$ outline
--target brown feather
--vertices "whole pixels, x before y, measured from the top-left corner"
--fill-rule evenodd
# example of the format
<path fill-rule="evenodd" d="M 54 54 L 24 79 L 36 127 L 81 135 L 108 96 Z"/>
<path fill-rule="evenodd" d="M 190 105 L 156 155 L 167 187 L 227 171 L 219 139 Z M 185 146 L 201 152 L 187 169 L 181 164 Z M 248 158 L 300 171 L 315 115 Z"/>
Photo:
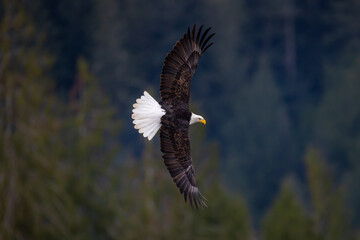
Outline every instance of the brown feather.
<path fill-rule="evenodd" d="M 201 27 L 199 29 L 197 36 L 195 43 L 196 42 L 197 45 L 199 42 L 199 37 L 200 37 L 203 26 L 202 24 Z"/>
<path fill-rule="evenodd" d="M 186 34 L 178 41 L 176 43 L 172 51 L 168 53 L 165 59 L 161 77 L 160 90 L 162 100 L 173 98 L 177 98 L 188 105 L 189 99 L 191 81 L 197 67 L 199 58 L 212 44 L 207 45 L 207 42 L 212 38 L 214 34 L 212 34 L 207 37 L 207 35 L 211 28 L 206 29 L 202 35 L 201 33 L 203 26 L 201 26 L 196 34 L 196 26 L 194 25 L 191 32 L 189 27 Z M 187 83 L 177 84 L 176 82 L 180 80 Z M 195 34 L 197 39 L 195 41 Z"/>

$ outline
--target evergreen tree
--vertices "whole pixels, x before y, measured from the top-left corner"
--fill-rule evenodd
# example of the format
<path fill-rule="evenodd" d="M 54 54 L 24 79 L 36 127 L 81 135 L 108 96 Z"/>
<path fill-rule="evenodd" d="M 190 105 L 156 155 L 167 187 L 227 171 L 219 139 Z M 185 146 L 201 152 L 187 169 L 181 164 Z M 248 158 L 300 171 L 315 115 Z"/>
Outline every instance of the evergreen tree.
<path fill-rule="evenodd" d="M 307 240 L 316 239 L 315 235 L 312 229 L 312 222 L 301 203 L 299 201 L 294 191 L 294 187 L 292 182 L 288 178 L 283 184 L 280 192 L 266 216 L 264 217 L 262 232 L 264 240 L 298 240 L 309 239 Z"/>
<path fill-rule="evenodd" d="M 348 235 L 349 231 L 349 222 L 346 210 L 343 204 L 343 194 L 341 189 L 336 188 L 329 169 L 317 150 L 309 148 L 305 158 L 307 169 L 308 181 L 313 211 L 313 215 L 315 226 L 315 231 L 319 238 L 320 239 L 327 239 L 331 240 L 340 239 L 349 239 L 350 235 Z"/>
<path fill-rule="evenodd" d="M 207 188 L 204 194 L 208 200 L 208 208 L 203 209 L 199 212 L 194 214 L 194 218 L 192 222 L 193 234 L 194 239 L 250 239 L 251 235 L 250 218 L 248 209 L 244 199 L 237 193 L 230 192 L 224 183 L 220 173 L 220 160 L 218 143 L 205 144 L 208 146 L 203 147 L 206 133 L 206 129 L 202 126 L 191 127 L 190 135 L 192 144 L 192 157 L 198 170 L 197 173 L 199 184 L 203 188 Z"/>
<path fill-rule="evenodd" d="M 283 103 L 281 102 L 279 90 L 272 79 L 272 72 L 265 57 L 259 64 L 259 68 L 253 78 L 239 89 L 236 95 L 236 104 L 232 104 L 234 116 L 231 117 L 232 124 L 222 125 L 223 133 L 226 136 L 234 143 L 229 147 L 227 155 L 226 171 L 230 177 L 227 179 L 234 187 L 244 194 L 250 203 L 256 217 L 260 216 L 269 203 L 273 196 L 279 183 L 285 174 L 296 166 L 295 158 L 296 150 L 294 146 L 288 119 Z"/>
<path fill-rule="evenodd" d="M 359 78 L 360 74 L 359 68 L 360 64 L 360 58 L 354 55 L 348 56 L 343 56 L 335 66 L 331 64 L 327 70 L 327 85 L 322 102 L 319 107 L 317 114 L 316 129 L 314 138 L 317 145 L 325 154 L 326 159 L 336 168 L 335 176 L 336 180 L 342 179 L 346 190 L 347 199 L 355 212 L 360 210 L 359 206 L 360 194 L 352 189 L 360 183 L 359 173 L 360 171 L 360 165 L 358 160 L 360 156 L 360 107 L 356 103 L 360 101 L 359 95 L 357 91 L 360 86 Z M 354 219 L 359 219 L 355 215 Z"/>
<path fill-rule="evenodd" d="M 62 130 L 62 136 L 65 150 L 62 155 L 65 165 L 68 169 L 66 177 L 66 184 L 68 193 L 71 199 L 66 208 L 72 209 L 71 224 L 72 237 L 80 239 L 118 239 L 119 230 L 119 226 L 117 222 L 120 215 L 119 203 L 119 179 L 117 176 L 117 165 L 114 161 L 115 157 L 118 152 L 116 136 L 117 137 L 120 124 L 115 118 L 116 110 L 109 104 L 109 100 L 102 92 L 97 80 L 91 73 L 85 60 L 81 58 L 78 61 L 78 69 L 76 78 L 73 86 L 70 92 L 69 109 L 64 126 Z"/>
<path fill-rule="evenodd" d="M 66 220 L 62 210 L 67 199 L 62 181 L 62 170 L 59 157 L 55 154 L 57 147 L 60 122 L 56 119 L 54 111 L 58 103 L 52 95 L 53 92 L 49 75 L 52 59 L 42 48 L 44 37 L 41 33 L 37 32 L 33 22 L 22 7 L 22 2 L 5 0 L 1 3 L 0 44 L 0 139 L 0 239 L 67 239 L 69 235 Z"/>

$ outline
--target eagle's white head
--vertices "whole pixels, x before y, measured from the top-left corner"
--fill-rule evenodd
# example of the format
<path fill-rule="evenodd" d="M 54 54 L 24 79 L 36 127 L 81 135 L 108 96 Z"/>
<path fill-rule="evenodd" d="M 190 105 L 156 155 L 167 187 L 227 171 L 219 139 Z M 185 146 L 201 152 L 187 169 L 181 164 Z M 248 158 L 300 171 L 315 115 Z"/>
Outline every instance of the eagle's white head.
<path fill-rule="evenodd" d="M 205 126 L 206 122 L 206 120 L 201 116 L 193 113 L 191 114 L 191 118 L 189 124 L 190 125 L 191 125 L 195 123 L 200 122 L 204 124 Z"/>

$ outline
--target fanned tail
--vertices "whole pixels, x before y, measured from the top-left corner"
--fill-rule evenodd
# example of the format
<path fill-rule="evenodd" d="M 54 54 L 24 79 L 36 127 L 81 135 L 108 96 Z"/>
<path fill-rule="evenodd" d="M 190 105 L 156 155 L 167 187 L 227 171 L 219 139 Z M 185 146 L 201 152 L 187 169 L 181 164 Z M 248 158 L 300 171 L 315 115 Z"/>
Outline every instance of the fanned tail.
<path fill-rule="evenodd" d="M 133 104 L 134 109 L 131 111 L 133 112 L 132 117 L 134 125 L 134 128 L 139 130 L 139 133 L 144 134 L 142 135 L 150 141 L 161 127 L 161 117 L 165 114 L 165 110 L 161 108 L 160 104 L 147 92 L 145 90 L 144 93 L 141 97 L 137 99 L 135 104 Z"/>

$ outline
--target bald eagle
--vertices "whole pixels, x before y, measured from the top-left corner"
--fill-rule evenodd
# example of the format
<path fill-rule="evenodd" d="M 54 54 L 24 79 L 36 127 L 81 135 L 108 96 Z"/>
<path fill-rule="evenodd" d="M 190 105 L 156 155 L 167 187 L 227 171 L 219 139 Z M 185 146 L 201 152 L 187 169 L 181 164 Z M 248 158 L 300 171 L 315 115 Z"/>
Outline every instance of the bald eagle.
<path fill-rule="evenodd" d="M 179 189 L 184 195 L 185 203 L 188 197 L 191 205 L 192 206 L 206 206 L 206 200 L 200 192 L 196 184 L 195 173 L 190 152 L 189 125 L 200 122 L 206 124 L 205 119 L 201 116 L 191 112 L 189 108 L 190 86 L 192 78 L 198 65 L 198 61 L 200 57 L 213 43 L 208 42 L 213 37 L 215 33 L 207 36 L 211 28 L 206 29 L 202 34 L 203 25 L 196 31 L 196 25 L 194 25 L 191 32 L 189 27 L 186 34 L 177 42 L 173 48 L 167 55 L 162 69 L 160 87 L 161 102 L 159 104 L 146 90 L 133 106 L 134 107 L 132 117 L 135 127 L 145 138 L 152 139 L 160 128 L 160 139 L 161 151 L 163 155 L 164 162 L 173 180 Z"/>

